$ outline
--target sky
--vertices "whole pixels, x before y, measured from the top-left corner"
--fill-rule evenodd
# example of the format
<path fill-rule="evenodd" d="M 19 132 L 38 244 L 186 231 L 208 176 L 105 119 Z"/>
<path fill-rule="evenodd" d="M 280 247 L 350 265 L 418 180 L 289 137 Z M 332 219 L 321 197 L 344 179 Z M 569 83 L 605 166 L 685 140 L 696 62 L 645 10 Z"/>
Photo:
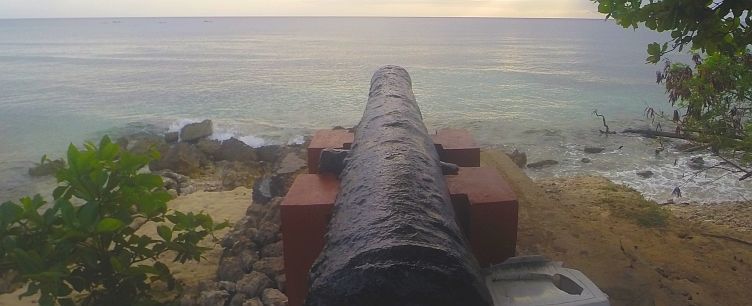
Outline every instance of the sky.
<path fill-rule="evenodd" d="M 589 0 L 0 0 L 0 18 L 58 18 L 81 17 L 160 17 L 183 16 L 445 16 L 560 18 L 603 18 L 596 10 L 596 6 Z"/>

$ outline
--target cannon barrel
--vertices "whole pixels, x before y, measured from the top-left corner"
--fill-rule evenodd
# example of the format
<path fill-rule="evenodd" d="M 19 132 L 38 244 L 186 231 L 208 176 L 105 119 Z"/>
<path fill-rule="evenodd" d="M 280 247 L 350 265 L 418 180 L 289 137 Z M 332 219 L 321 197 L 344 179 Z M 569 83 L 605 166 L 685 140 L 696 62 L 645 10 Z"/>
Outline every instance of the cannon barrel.
<path fill-rule="evenodd" d="M 443 176 L 438 154 L 425 126 L 413 93 L 410 77 L 405 69 L 395 66 L 386 66 L 378 70 L 372 78 L 369 99 L 362 118 L 355 132 L 355 140 L 345 161 L 345 166 L 340 175 L 341 189 L 336 199 L 324 249 L 310 270 L 311 285 L 305 306 L 397 305 L 424 306 L 490 305 L 488 291 L 481 279 L 477 262 L 470 252 L 456 222 L 453 209 Z"/>

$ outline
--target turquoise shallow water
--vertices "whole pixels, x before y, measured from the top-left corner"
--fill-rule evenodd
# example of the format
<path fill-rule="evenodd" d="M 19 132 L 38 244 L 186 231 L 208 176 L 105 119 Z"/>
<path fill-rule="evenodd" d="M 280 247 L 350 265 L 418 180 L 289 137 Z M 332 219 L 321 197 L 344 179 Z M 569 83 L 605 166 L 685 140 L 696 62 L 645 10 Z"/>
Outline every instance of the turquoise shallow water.
<path fill-rule="evenodd" d="M 527 151 L 531 160 L 552 158 L 563 162 L 560 166 L 529 173 L 534 177 L 586 174 L 601 174 L 631 185 L 658 200 L 666 199 L 674 185 L 686 186 L 685 195 L 702 202 L 745 198 L 750 186 L 734 182 L 733 176 L 707 184 L 713 177 L 688 179 L 680 166 L 689 157 L 673 152 L 657 157 L 652 153 L 656 144 L 637 137 L 602 137 L 597 131 L 601 123 L 590 114 L 595 108 L 606 114 L 613 129 L 646 126 L 641 117 L 646 105 L 666 107 L 663 91 L 654 81 L 655 66 L 644 64 L 646 44 L 665 39 L 653 33 L 627 30 L 601 20 L 422 18 L 133 18 L 113 19 L 0 20 L 0 201 L 37 190 L 40 182 L 25 175 L 25 169 L 43 154 L 59 155 L 69 143 L 78 143 L 108 133 L 136 130 L 150 124 L 165 129 L 190 120 L 213 119 L 220 129 L 219 137 L 238 135 L 254 145 L 294 141 L 316 129 L 356 124 L 363 109 L 372 72 L 382 64 L 404 65 L 412 75 L 416 95 L 429 128 L 462 127 L 470 129 L 482 144 Z M 578 163 L 584 145 L 606 146 L 609 153 L 593 156 L 591 165 Z M 633 172 L 650 168 L 658 175 L 650 180 L 639 179 Z"/>

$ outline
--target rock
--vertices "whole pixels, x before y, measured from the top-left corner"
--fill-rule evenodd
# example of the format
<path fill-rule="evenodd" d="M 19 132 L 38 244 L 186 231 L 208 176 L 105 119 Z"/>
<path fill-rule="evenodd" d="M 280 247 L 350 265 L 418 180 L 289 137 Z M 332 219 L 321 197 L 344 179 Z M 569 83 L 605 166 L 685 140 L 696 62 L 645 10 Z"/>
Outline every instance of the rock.
<path fill-rule="evenodd" d="M 288 300 L 287 296 L 277 289 L 267 289 L 263 291 L 262 298 L 263 304 L 266 306 L 287 306 Z"/>
<path fill-rule="evenodd" d="M 591 163 L 591 159 L 587 158 L 582 158 L 580 161 L 583 163 Z"/>
<path fill-rule="evenodd" d="M 258 229 L 258 233 L 256 235 L 253 240 L 257 245 L 263 247 L 276 241 L 276 237 L 280 230 L 280 226 L 279 223 L 275 223 L 263 221 Z"/>
<path fill-rule="evenodd" d="M 277 241 L 277 242 L 269 244 L 263 247 L 261 251 L 261 256 L 264 257 L 279 257 L 283 255 L 283 246 L 282 241 Z"/>
<path fill-rule="evenodd" d="M 185 294 L 180 298 L 179 305 L 182 306 L 199 306 L 198 302 L 197 304 L 197 299 L 196 297 L 189 294 Z"/>
<path fill-rule="evenodd" d="M 168 189 L 167 192 L 170 196 L 173 199 L 177 198 L 179 195 L 177 191 L 178 190 L 172 189 Z"/>
<path fill-rule="evenodd" d="M 529 168 L 542 168 L 557 165 L 559 164 L 559 162 L 554 160 L 543 160 L 537 162 L 531 163 L 526 166 Z"/>
<path fill-rule="evenodd" d="M 265 289 L 270 288 L 273 284 L 272 280 L 266 275 L 260 272 L 252 271 L 236 283 L 236 288 L 238 293 L 242 293 L 249 297 L 256 297 L 260 296 Z"/>
<path fill-rule="evenodd" d="M 217 160 L 220 153 L 221 147 L 221 142 L 216 140 L 206 138 L 202 138 L 196 143 L 196 147 L 210 159 Z"/>
<path fill-rule="evenodd" d="M 265 176 L 260 178 L 255 181 L 252 190 L 252 199 L 254 203 L 263 204 L 267 203 L 271 200 L 272 196 L 271 191 L 271 176 Z"/>
<path fill-rule="evenodd" d="M 31 168 L 29 168 L 28 173 L 31 176 L 35 177 L 39 177 L 53 175 L 59 170 L 64 168 L 66 164 L 63 159 L 59 159 L 55 160 L 46 160 L 41 163 Z"/>
<path fill-rule="evenodd" d="M 170 148 L 163 156 L 160 160 L 152 161 L 149 165 L 150 170 L 155 171 L 169 169 L 175 172 L 189 176 L 199 174 L 201 165 L 206 162 L 206 158 L 196 147 L 186 143 L 178 143 Z"/>
<path fill-rule="evenodd" d="M 218 287 L 218 283 L 211 280 L 200 280 L 197 285 L 197 291 L 201 292 L 206 291 L 216 290 L 220 287 Z"/>
<path fill-rule="evenodd" d="M 276 288 L 284 292 L 286 289 L 286 275 L 284 274 L 279 274 L 281 275 L 277 275 L 274 280 L 275 280 L 276 284 Z"/>
<path fill-rule="evenodd" d="M 281 155 L 283 150 L 282 146 L 278 145 L 271 145 L 267 146 L 263 146 L 256 149 L 258 160 L 269 163 L 274 163 L 279 159 Z"/>
<path fill-rule="evenodd" d="M 199 306 L 224 306 L 226 301 L 230 296 L 229 292 L 222 290 L 214 290 L 210 291 L 205 291 L 200 294 L 198 302 Z"/>
<path fill-rule="evenodd" d="M 701 170 L 705 168 L 705 162 L 703 157 L 699 156 L 698 156 L 690 159 L 688 166 L 692 169 L 697 170 Z"/>
<path fill-rule="evenodd" d="M 254 203 L 265 204 L 269 202 L 272 198 L 279 197 L 284 197 L 295 176 L 293 175 L 286 174 L 282 175 L 263 176 L 254 182 L 252 197 Z"/>
<path fill-rule="evenodd" d="M 526 153 L 522 152 L 519 152 L 516 148 L 511 154 L 507 154 L 514 163 L 520 168 L 525 168 L 525 167 L 527 163 L 527 157 Z"/>
<path fill-rule="evenodd" d="M 243 306 L 264 306 L 260 299 L 258 298 L 253 298 L 253 299 L 245 301 L 242 305 Z"/>
<path fill-rule="evenodd" d="M 584 150 L 585 153 L 595 154 L 596 153 L 600 153 L 604 151 L 605 149 L 606 148 L 596 147 L 585 147 Z"/>
<path fill-rule="evenodd" d="M 229 306 L 242 306 L 247 299 L 247 297 L 245 294 L 239 293 L 233 296 L 230 301 Z"/>
<path fill-rule="evenodd" d="M 651 171 L 647 170 L 645 171 L 640 171 L 636 173 L 639 176 L 643 178 L 649 178 L 653 176 L 655 174 Z"/>
<path fill-rule="evenodd" d="M 279 165 L 275 172 L 278 174 L 293 174 L 302 169 L 307 165 L 306 161 L 300 158 L 294 153 L 288 153 L 282 160 Z M 323 157 L 323 151 L 322 154 Z"/>
<path fill-rule="evenodd" d="M 228 256 L 220 259 L 219 265 L 217 269 L 217 276 L 220 281 L 228 281 L 235 282 L 241 279 L 245 274 L 246 270 L 243 264 L 242 258 L 235 256 Z"/>
<path fill-rule="evenodd" d="M 183 183 L 178 186 L 178 190 L 177 190 L 180 195 L 187 195 L 193 193 L 197 191 L 197 188 L 189 183 Z"/>
<path fill-rule="evenodd" d="M 251 187 L 256 177 L 258 177 L 261 173 L 262 169 L 255 164 L 252 165 L 236 161 L 220 161 L 215 164 L 215 173 L 219 176 L 221 185 L 224 190 L 232 190 L 240 186 Z"/>
<path fill-rule="evenodd" d="M 171 144 L 179 141 L 179 132 L 175 131 L 176 132 L 169 132 L 165 133 L 164 137 L 164 141 L 169 144 Z"/>
<path fill-rule="evenodd" d="M 153 149 L 160 151 L 164 150 L 166 147 L 166 143 L 163 137 L 159 135 L 147 132 L 141 132 L 132 135 L 126 136 L 126 141 L 127 145 L 125 147 L 126 150 L 132 153 L 142 155 L 147 154 Z"/>
<path fill-rule="evenodd" d="M 236 161 L 247 163 L 253 162 L 257 160 L 256 150 L 243 142 L 235 138 L 231 138 L 224 141 L 221 144 L 218 158 L 221 160 Z"/>
<path fill-rule="evenodd" d="M 282 223 L 281 222 L 280 205 L 284 197 L 276 197 L 270 201 L 267 205 L 266 212 L 262 219 L 260 223 L 259 230 L 263 227 L 263 222 L 267 222 L 278 225 Z"/>
<path fill-rule="evenodd" d="M 253 270 L 259 272 L 266 274 L 267 276 L 274 277 L 283 273 L 284 269 L 283 257 L 266 257 L 268 258 L 263 258 L 254 263 Z"/>
<path fill-rule="evenodd" d="M 193 123 L 186 125 L 181 129 L 180 134 L 180 140 L 184 142 L 194 142 L 202 138 L 210 136 L 213 134 L 213 125 L 211 120 L 205 120 L 198 123 Z"/>
<path fill-rule="evenodd" d="M 173 179 L 169 177 L 162 176 L 163 184 L 164 188 L 170 190 L 177 190 L 179 186 L 179 183 Z"/>
<path fill-rule="evenodd" d="M 235 293 L 236 291 L 236 285 L 234 282 L 226 281 L 220 281 L 218 282 L 217 283 L 217 287 L 222 290 L 224 290 L 230 293 Z"/>

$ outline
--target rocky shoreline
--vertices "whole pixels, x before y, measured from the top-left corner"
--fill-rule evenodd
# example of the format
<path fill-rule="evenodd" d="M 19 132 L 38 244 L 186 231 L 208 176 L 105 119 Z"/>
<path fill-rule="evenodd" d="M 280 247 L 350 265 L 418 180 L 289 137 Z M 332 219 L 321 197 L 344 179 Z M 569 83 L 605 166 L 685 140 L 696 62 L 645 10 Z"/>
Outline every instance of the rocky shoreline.
<path fill-rule="evenodd" d="M 282 237 L 280 231 L 280 203 L 295 176 L 306 171 L 305 152 L 306 145 L 277 145 L 254 148 L 233 137 L 225 141 L 211 140 L 212 124 L 209 120 L 193 125 L 188 125 L 179 133 L 158 134 L 154 133 L 139 133 L 120 137 L 117 141 L 124 149 L 138 153 L 146 153 L 153 148 L 160 152 L 161 158 L 149 165 L 150 170 L 162 176 L 167 190 L 176 198 L 190 197 L 193 193 L 223 194 L 239 187 L 253 189 L 245 213 L 219 242 L 222 251 L 217 253 L 215 278 L 195 280 L 178 300 L 181 306 L 206 306 L 225 305 L 240 306 L 287 305 L 287 299 L 284 294 L 286 281 L 283 271 Z M 666 205 L 674 218 L 693 223 L 708 223 L 724 225 L 735 231 L 748 232 L 752 229 L 752 206 L 749 202 L 724 205 Z M 573 177 L 548 187 L 546 180 L 539 182 L 546 197 L 556 197 L 563 192 L 562 186 L 580 186 L 578 182 L 590 181 L 594 179 Z M 532 245 L 525 241 L 540 236 L 534 233 L 527 236 L 526 231 L 534 231 L 530 224 L 521 226 L 521 253 L 545 251 L 546 239 Z M 528 166 L 526 153 L 514 152 L 509 154 L 511 164 L 520 167 Z M 615 189 L 629 197 L 616 203 L 642 203 L 634 190 Z M 511 178 L 517 184 L 530 178 Z M 606 183 L 598 181 L 596 185 L 602 186 L 611 192 Z M 522 211 L 521 220 L 525 220 L 526 212 Z M 554 248 L 553 254 L 560 252 L 560 248 Z M 507 175 L 513 171 L 506 169 Z"/>

